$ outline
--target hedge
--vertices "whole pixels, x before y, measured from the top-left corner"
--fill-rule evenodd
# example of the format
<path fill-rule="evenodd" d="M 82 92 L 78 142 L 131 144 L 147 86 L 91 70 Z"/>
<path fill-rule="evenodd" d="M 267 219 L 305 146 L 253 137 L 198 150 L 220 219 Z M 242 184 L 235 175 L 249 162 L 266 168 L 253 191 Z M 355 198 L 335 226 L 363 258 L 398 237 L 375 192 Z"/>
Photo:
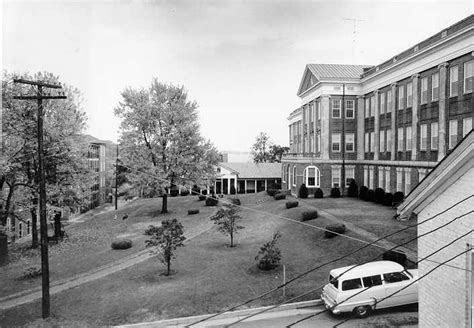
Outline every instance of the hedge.
<path fill-rule="evenodd" d="M 384 198 L 384 200 L 383 205 L 388 206 L 392 206 L 393 200 L 393 194 L 391 193 L 385 193 Z"/>
<path fill-rule="evenodd" d="M 315 191 L 314 196 L 314 198 L 323 198 L 324 196 L 323 190 L 321 188 L 317 188 Z"/>
<path fill-rule="evenodd" d="M 359 190 L 359 198 L 362 200 L 368 200 L 368 188 L 365 186 L 361 186 Z"/>
<path fill-rule="evenodd" d="M 206 198 L 206 196 L 204 195 L 199 195 L 198 198 L 199 201 L 204 201 Z"/>
<path fill-rule="evenodd" d="M 302 184 L 300 187 L 298 195 L 298 197 L 304 199 L 308 197 L 308 190 L 305 184 Z"/>
<path fill-rule="evenodd" d="M 341 193 L 339 188 L 335 187 L 333 188 L 332 188 L 330 193 L 330 197 L 335 198 L 337 198 L 341 197 Z"/>
<path fill-rule="evenodd" d="M 286 208 L 289 209 L 295 207 L 297 207 L 299 203 L 298 201 L 290 201 L 286 202 Z"/>
<path fill-rule="evenodd" d="M 353 178 L 352 180 L 351 178 L 350 183 L 348 190 L 348 197 L 358 197 L 358 187 L 356 182 Z"/>
<path fill-rule="evenodd" d="M 332 224 L 325 227 L 326 231 L 325 232 L 325 238 L 332 238 L 338 235 L 338 234 L 342 234 L 346 232 L 346 228 L 344 224 L 340 223 L 336 223 L 338 224 Z"/>
<path fill-rule="evenodd" d="M 205 203 L 206 206 L 217 206 L 219 201 L 216 197 L 217 197 L 216 195 L 212 195 L 208 197 L 207 196 Z"/>
<path fill-rule="evenodd" d="M 375 201 L 375 194 L 374 190 L 370 189 L 369 189 L 367 193 L 367 199 L 365 200 L 373 202 Z"/>
<path fill-rule="evenodd" d="M 404 198 L 404 196 L 403 192 L 396 192 L 393 196 L 393 203 L 398 204 L 402 202 Z"/>
<path fill-rule="evenodd" d="M 127 249 L 132 247 L 132 241 L 128 239 L 122 239 L 120 240 L 116 240 L 111 243 L 111 248 L 114 249 Z"/>
<path fill-rule="evenodd" d="M 301 221 L 306 221 L 310 220 L 315 219 L 318 217 L 318 212 L 315 210 L 309 210 L 311 211 L 306 211 L 302 213 L 301 217 Z"/>
<path fill-rule="evenodd" d="M 274 199 L 277 200 L 281 200 L 286 199 L 286 194 L 281 193 L 277 193 L 279 194 L 274 195 Z"/>
<path fill-rule="evenodd" d="M 267 189 L 267 193 L 269 196 L 273 196 L 272 197 L 276 195 L 279 191 L 278 189 Z"/>
<path fill-rule="evenodd" d="M 380 188 L 376 188 L 374 194 L 375 192 L 374 198 L 375 198 L 374 200 L 376 203 L 383 204 L 384 200 L 385 193 L 384 189 Z"/>
<path fill-rule="evenodd" d="M 228 198 L 231 203 L 235 205 L 241 205 L 241 202 L 239 198 Z"/>
<path fill-rule="evenodd" d="M 199 209 L 191 209 L 189 210 L 188 211 L 188 215 L 192 215 L 197 214 L 199 213 Z"/>
<path fill-rule="evenodd" d="M 181 191 L 181 196 L 188 196 L 189 195 L 189 191 L 186 189 Z"/>

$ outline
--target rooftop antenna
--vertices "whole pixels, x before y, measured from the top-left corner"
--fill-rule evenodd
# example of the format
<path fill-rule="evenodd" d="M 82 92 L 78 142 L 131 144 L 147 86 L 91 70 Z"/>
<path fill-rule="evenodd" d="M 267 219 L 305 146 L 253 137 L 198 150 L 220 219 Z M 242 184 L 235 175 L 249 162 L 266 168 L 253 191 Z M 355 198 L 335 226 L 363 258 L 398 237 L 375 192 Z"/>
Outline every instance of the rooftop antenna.
<path fill-rule="evenodd" d="M 354 64 L 355 43 L 356 38 L 357 22 L 363 22 L 364 20 L 352 18 L 341 18 L 345 21 L 348 21 L 353 23 L 353 34 L 352 57 L 352 64 Z"/>

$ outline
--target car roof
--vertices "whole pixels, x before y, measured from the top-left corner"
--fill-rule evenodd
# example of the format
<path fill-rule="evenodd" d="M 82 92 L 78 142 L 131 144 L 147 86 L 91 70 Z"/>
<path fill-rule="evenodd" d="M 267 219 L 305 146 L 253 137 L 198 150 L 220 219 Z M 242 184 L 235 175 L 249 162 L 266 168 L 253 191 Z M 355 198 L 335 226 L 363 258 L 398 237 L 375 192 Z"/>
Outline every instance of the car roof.
<path fill-rule="evenodd" d="M 342 274 L 343 274 L 342 278 L 345 280 L 348 279 L 386 273 L 395 272 L 399 272 L 404 270 L 403 266 L 395 262 L 391 261 L 376 261 L 358 265 L 353 265 L 334 269 L 330 271 L 330 275 L 335 278 Z M 346 273 L 343 273 L 346 271 L 350 269 L 352 269 Z"/>

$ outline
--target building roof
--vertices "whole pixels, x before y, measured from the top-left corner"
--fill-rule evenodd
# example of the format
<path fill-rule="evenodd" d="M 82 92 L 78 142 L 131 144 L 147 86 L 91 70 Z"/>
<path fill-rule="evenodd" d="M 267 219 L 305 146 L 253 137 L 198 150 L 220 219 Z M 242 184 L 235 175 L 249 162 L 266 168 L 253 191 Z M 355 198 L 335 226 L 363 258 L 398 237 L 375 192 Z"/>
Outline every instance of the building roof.
<path fill-rule="evenodd" d="M 238 176 L 238 178 L 244 179 L 248 179 L 252 178 L 259 179 L 268 178 L 266 179 L 275 178 L 281 178 L 281 163 L 245 163 L 241 162 L 237 163 L 233 162 L 234 163 L 219 163 L 220 166 L 226 168 L 235 172 Z"/>
<path fill-rule="evenodd" d="M 318 80 L 337 79 L 359 79 L 364 72 L 364 68 L 369 68 L 373 66 L 365 65 L 354 65 L 332 64 L 308 64 L 307 66 L 314 75 Z"/>
<path fill-rule="evenodd" d="M 403 217 L 408 216 L 413 212 L 417 214 L 433 201 L 445 190 L 467 172 L 473 168 L 474 160 L 474 130 L 464 137 L 448 155 L 444 157 L 422 181 L 411 191 L 402 204 L 398 206 L 397 211 L 398 215 Z"/>

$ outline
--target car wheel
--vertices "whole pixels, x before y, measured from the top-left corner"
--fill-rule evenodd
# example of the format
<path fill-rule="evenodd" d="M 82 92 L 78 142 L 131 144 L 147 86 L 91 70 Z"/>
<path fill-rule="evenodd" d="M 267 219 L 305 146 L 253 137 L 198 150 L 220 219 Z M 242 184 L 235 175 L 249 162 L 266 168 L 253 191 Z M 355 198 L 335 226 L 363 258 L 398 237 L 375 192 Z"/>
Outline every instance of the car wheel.
<path fill-rule="evenodd" d="M 370 307 L 368 306 L 359 306 L 355 308 L 354 307 L 353 313 L 359 318 L 363 318 L 367 317 L 370 313 Z"/>

